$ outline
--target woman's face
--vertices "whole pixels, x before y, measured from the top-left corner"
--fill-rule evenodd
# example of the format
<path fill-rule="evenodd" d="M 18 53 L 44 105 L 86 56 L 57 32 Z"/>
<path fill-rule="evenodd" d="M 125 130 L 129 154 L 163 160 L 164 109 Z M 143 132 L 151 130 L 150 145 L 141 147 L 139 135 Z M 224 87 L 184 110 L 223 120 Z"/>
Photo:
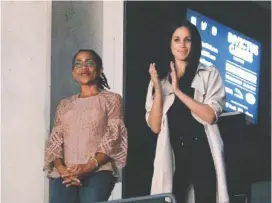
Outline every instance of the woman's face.
<path fill-rule="evenodd" d="M 85 85 L 89 84 L 93 82 L 97 79 L 100 74 L 100 71 L 97 71 L 97 66 L 93 58 L 91 53 L 87 52 L 79 52 L 76 57 L 73 65 L 73 69 L 72 73 L 75 80 L 79 82 L 80 85 Z"/>
<path fill-rule="evenodd" d="M 175 60 L 186 61 L 187 61 L 191 50 L 191 35 L 189 29 L 183 26 L 176 29 L 172 36 L 171 43 L 171 51 L 175 59 Z"/>

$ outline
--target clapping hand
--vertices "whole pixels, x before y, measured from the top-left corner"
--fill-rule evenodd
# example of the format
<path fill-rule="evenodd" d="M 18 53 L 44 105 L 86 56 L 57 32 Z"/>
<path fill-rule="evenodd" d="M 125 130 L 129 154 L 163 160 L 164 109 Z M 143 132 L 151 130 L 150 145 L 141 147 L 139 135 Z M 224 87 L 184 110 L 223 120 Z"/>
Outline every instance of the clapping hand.
<path fill-rule="evenodd" d="M 174 66 L 174 64 L 171 60 L 170 65 L 171 71 L 170 76 L 171 74 L 172 85 L 173 93 L 176 94 L 179 89 L 178 84 L 177 74 L 176 69 Z"/>
<path fill-rule="evenodd" d="M 149 68 L 149 72 L 151 77 L 151 79 L 153 83 L 155 90 L 157 89 L 159 90 L 161 89 L 161 85 L 158 75 L 157 71 L 155 67 L 155 63 L 151 63 Z"/>

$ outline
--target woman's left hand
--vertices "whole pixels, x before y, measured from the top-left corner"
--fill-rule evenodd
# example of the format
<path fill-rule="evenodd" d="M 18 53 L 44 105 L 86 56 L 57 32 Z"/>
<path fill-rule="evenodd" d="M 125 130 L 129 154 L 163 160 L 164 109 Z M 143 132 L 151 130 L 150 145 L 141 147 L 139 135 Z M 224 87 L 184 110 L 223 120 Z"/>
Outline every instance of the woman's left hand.
<path fill-rule="evenodd" d="M 89 172 L 89 169 L 88 164 L 79 164 L 75 165 L 71 167 L 67 168 L 67 169 L 69 173 L 67 176 L 67 177 L 70 176 L 75 177 L 79 177 L 83 175 L 84 175 Z"/>
<path fill-rule="evenodd" d="M 172 85 L 173 93 L 176 94 L 179 89 L 178 84 L 178 82 L 176 70 L 174 66 L 174 63 L 171 61 L 170 63 L 171 73 L 170 73 L 172 81 Z"/>

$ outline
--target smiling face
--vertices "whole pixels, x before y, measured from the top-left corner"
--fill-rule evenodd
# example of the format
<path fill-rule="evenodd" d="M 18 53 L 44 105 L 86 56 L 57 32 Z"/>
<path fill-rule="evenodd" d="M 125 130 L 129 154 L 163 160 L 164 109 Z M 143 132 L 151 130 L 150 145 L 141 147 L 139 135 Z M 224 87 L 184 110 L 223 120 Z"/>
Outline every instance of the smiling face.
<path fill-rule="evenodd" d="M 72 73 L 75 80 L 81 85 L 86 85 L 91 84 L 96 82 L 100 74 L 101 68 L 97 67 L 97 65 L 95 62 L 94 58 L 91 53 L 86 51 L 82 51 L 77 54 L 73 63 L 73 69 Z"/>
<path fill-rule="evenodd" d="M 175 60 L 186 61 L 188 60 L 191 50 L 192 45 L 191 38 L 191 34 L 188 28 L 184 26 L 183 26 L 176 29 L 172 36 L 171 43 L 171 51 L 175 59 Z"/>

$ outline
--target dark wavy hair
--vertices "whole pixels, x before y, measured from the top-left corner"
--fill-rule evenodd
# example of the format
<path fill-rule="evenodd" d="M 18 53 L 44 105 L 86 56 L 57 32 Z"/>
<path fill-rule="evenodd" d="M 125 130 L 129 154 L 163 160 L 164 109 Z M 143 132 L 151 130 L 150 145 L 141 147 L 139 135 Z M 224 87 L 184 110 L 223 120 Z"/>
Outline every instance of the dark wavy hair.
<path fill-rule="evenodd" d="M 101 58 L 94 50 L 90 49 L 81 49 L 76 52 L 77 53 L 73 56 L 72 65 L 72 70 L 74 67 L 75 60 L 78 54 L 82 52 L 86 52 L 90 53 L 93 58 L 94 62 L 96 63 L 96 67 L 97 71 L 101 71 L 103 68 L 103 63 Z M 104 73 L 102 72 L 100 76 L 97 79 L 97 84 L 100 89 L 106 89 L 104 88 L 110 89 L 110 88 L 108 84 L 107 79 Z"/>
<path fill-rule="evenodd" d="M 170 28 L 164 37 L 163 42 L 163 47 L 164 47 L 162 51 L 164 56 L 157 60 L 159 61 L 158 66 L 156 66 L 158 74 L 160 79 L 167 77 L 170 71 L 170 61 L 171 61 L 175 62 L 174 57 L 171 51 L 171 41 L 173 34 L 178 28 L 182 27 L 186 27 L 189 31 L 191 35 L 191 50 L 188 57 L 188 64 L 186 70 L 186 72 L 190 72 L 194 75 L 198 66 L 201 53 L 201 48 L 202 48 L 200 35 L 197 29 L 193 24 L 186 20 L 183 21 L 177 24 L 170 26 Z"/>

